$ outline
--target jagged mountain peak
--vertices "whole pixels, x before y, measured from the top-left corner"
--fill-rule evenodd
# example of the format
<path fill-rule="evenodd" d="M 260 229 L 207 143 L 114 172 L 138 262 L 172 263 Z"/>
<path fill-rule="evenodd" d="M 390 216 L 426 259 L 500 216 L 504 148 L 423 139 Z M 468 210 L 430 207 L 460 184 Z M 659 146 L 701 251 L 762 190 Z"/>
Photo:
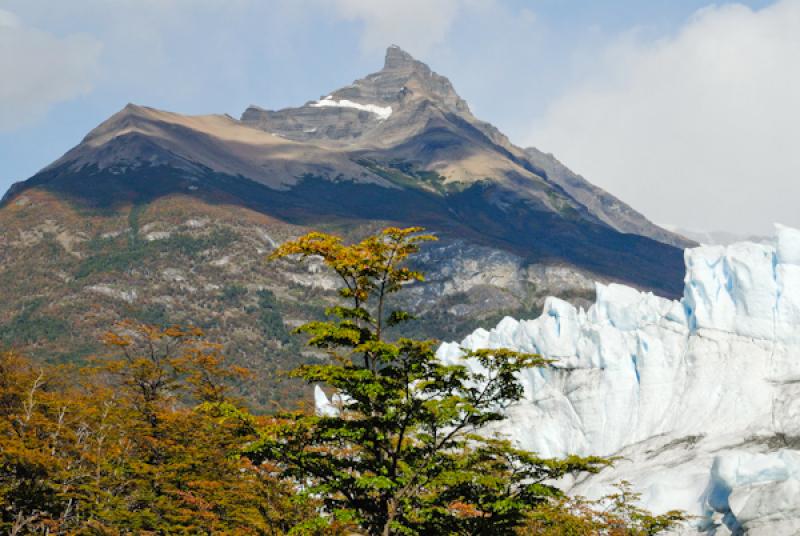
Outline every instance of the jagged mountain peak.
<path fill-rule="evenodd" d="M 382 70 L 355 82 L 349 87 L 358 87 L 363 92 L 368 92 L 387 101 L 405 101 L 417 99 L 424 99 L 438 105 L 448 112 L 459 114 L 469 114 L 469 109 L 466 102 L 459 96 L 449 79 L 435 72 L 425 63 L 416 59 L 395 44 L 387 48 L 384 66 Z"/>
<path fill-rule="evenodd" d="M 357 80 L 350 85 L 333 92 L 331 96 L 345 98 L 351 97 L 373 100 L 402 106 L 413 101 L 425 100 L 451 113 L 468 114 L 469 109 L 466 103 L 458 94 L 449 79 L 435 72 L 425 63 L 417 59 L 396 45 L 392 45 L 387 48 L 383 69 Z"/>
<path fill-rule="evenodd" d="M 396 144 L 425 128 L 431 121 L 448 114 L 471 122 L 475 121 L 466 102 L 458 94 L 450 81 L 396 45 L 392 45 L 387 50 L 383 68 L 334 91 L 315 101 L 310 101 L 301 106 L 274 111 L 251 105 L 243 114 L 240 120 L 249 125 L 297 141 L 313 141 L 324 144 L 373 147 L 377 145 Z"/>
<path fill-rule="evenodd" d="M 386 49 L 385 60 L 383 70 L 406 70 L 417 69 L 430 71 L 430 68 L 424 63 L 416 59 L 397 45 L 391 45 Z"/>
<path fill-rule="evenodd" d="M 389 100 L 396 100 L 408 97 L 410 93 L 416 93 L 418 97 L 423 97 L 447 105 L 452 105 L 459 103 L 463 108 L 457 111 L 467 111 L 466 104 L 457 93 L 449 79 L 435 72 L 425 63 L 417 59 L 396 45 L 391 45 L 387 49 L 383 69 L 354 82 L 353 86 L 363 86 L 371 84 L 381 86 Z"/>

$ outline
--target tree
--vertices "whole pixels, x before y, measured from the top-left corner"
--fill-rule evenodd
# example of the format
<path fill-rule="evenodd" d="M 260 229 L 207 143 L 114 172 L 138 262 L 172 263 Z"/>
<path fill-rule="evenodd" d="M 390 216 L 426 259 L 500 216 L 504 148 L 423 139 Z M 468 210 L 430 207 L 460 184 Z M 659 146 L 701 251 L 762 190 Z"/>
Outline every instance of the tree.
<path fill-rule="evenodd" d="M 69 448 L 70 439 L 65 432 L 65 401 L 54 393 L 50 380 L 42 368 L 35 367 L 21 356 L 13 352 L 1 352 L 0 357 L 0 530 L 7 534 L 22 534 L 46 521 L 56 520 L 66 507 L 60 495 L 65 478 L 66 456 L 57 456 L 63 448 Z"/>
<path fill-rule="evenodd" d="M 105 336 L 105 343 L 118 350 L 118 356 L 102 362 L 101 369 L 112 373 L 112 384 L 118 387 L 118 405 L 128 433 L 125 453 L 115 461 L 115 470 L 107 473 L 112 482 L 117 471 L 125 476 L 117 481 L 115 497 L 108 497 L 108 507 L 95 513 L 95 524 L 110 528 L 168 533 L 215 534 L 284 534 L 293 526 L 315 516 L 308 505 L 293 501 L 294 491 L 289 485 L 274 478 L 266 467 L 257 467 L 237 453 L 241 444 L 256 439 L 255 431 L 260 420 L 238 406 L 228 394 L 229 382 L 246 375 L 247 371 L 226 364 L 219 345 L 207 342 L 200 329 L 175 327 L 162 328 L 125 321 Z"/>
<path fill-rule="evenodd" d="M 504 419 L 504 408 L 520 399 L 523 393 L 515 375 L 524 368 L 548 365 L 540 356 L 505 350 L 481 350 L 464 355 L 477 366 L 445 365 L 435 357 L 434 342 L 387 338 L 387 331 L 412 317 L 407 312 L 389 309 L 389 297 L 408 283 L 423 280 L 422 274 L 405 266 L 408 257 L 418 251 L 420 243 L 435 239 L 418 228 L 391 228 L 349 246 L 330 234 L 312 233 L 281 245 L 270 258 L 319 256 L 342 280 L 340 294 L 346 304 L 328 309 L 329 320 L 308 323 L 298 330 L 310 336 L 309 344 L 329 352 L 329 363 L 299 366 L 292 374 L 311 383 L 321 383 L 334 390 L 339 407 L 322 415 L 287 414 L 262 431 L 260 440 L 247 448 L 248 456 L 256 462 L 274 461 L 283 476 L 294 480 L 307 496 L 320 497 L 328 519 L 351 523 L 371 535 L 420 534 L 513 534 L 535 505 L 562 494 L 549 482 L 568 474 L 598 470 L 608 463 L 601 458 L 572 456 L 562 460 L 544 459 L 489 434 L 490 425 Z"/>
<path fill-rule="evenodd" d="M 255 465 L 237 453 L 241 445 L 257 438 L 256 431 L 270 419 L 252 416 L 227 395 L 226 382 L 241 372 L 226 365 L 217 345 L 206 343 L 198 329 L 161 328 L 128 322 L 117 326 L 105 339 L 115 351 L 94 370 L 72 371 L 45 365 L 36 365 L 14 352 L 0 353 L 0 531 L 4 534 L 220 534 L 284 535 L 296 526 L 318 519 L 312 502 L 298 499 L 291 484 L 277 479 L 268 465 Z"/>

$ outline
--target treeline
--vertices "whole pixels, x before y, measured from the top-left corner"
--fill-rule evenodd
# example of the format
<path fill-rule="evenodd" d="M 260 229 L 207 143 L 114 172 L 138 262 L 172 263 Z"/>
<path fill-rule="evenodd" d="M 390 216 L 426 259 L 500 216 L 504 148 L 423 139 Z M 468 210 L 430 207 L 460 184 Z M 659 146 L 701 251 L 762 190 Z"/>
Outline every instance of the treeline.
<path fill-rule="evenodd" d="M 646 535 L 660 533 L 685 519 L 679 511 L 655 516 L 635 506 L 637 496 L 622 482 L 617 492 L 597 502 L 564 496 L 552 483 L 561 476 L 600 471 L 612 462 L 596 457 L 541 458 L 487 432 L 487 425 L 504 419 L 503 409 L 523 396 L 515 374 L 525 368 L 551 365 L 538 356 L 505 350 L 479 351 L 466 355 L 480 366 L 447 366 L 435 359 L 433 342 L 389 338 L 386 334 L 412 316 L 390 308 L 390 296 L 423 275 L 403 266 L 428 237 L 415 229 L 390 229 L 356 244 L 345 245 L 336 237 L 315 233 L 280 246 L 272 258 L 319 256 L 342 279 L 342 305 L 329 310 L 329 319 L 301 327 L 312 346 L 329 352 L 327 363 L 301 366 L 293 375 L 327 389 L 333 401 L 318 414 L 308 411 L 256 416 L 227 389 L 249 372 L 226 364 L 219 346 L 206 341 L 201 330 L 128 322 L 115 326 L 104 338 L 108 353 L 81 369 L 36 364 L 13 352 L 0 353 L 0 532 L 11 534 L 243 534 L 266 535 L 293 534 L 436 535 L 441 534 Z M 281 330 L 265 312 L 265 328 Z M 268 306 L 274 299 L 266 294 L 260 297 Z"/>

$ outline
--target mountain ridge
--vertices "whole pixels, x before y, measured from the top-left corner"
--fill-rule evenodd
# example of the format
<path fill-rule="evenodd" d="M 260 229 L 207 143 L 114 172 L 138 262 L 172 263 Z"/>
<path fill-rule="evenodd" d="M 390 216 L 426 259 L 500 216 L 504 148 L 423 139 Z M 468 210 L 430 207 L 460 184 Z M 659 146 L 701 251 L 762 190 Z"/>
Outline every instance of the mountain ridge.
<path fill-rule="evenodd" d="M 444 233 L 511 250 L 534 263 L 566 262 L 605 278 L 614 278 L 670 296 L 680 289 L 681 252 L 678 248 L 692 243 L 657 227 L 626 205 L 568 170 L 518 147 L 492 125 L 474 117 L 449 80 L 394 45 L 387 50 L 384 68 L 303 106 L 274 111 L 249 107 L 238 120 L 226 115 L 188 116 L 130 104 L 91 131 L 77 146 L 29 180 L 13 186 L 3 199 L 3 205 L 30 187 L 48 188 L 79 202 L 99 206 L 146 202 L 160 196 L 181 193 L 238 204 L 304 224 L 340 216 L 355 221 L 386 221 L 405 224 L 422 223 Z"/>
<path fill-rule="evenodd" d="M 562 170 L 550 176 L 545 170 L 541 157 L 546 154 L 532 148 L 524 149 L 516 146 L 494 126 L 473 116 L 467 103 L 457 93 L 450 82 L 398 47 L 390 46 L 387 51 L 383 69 L 330 94 L 324 98 L 365 100 L 383 105 L 394 104 L 392 114 L 396 122 L 398 113 L 403 115 L 403 107 L 417 106 L 411 116 L 426 116 L 428 120 L 441 121 L 442 117 L 431 117 L 426 108 L 440 107 L 445 111 L 459 115 L 460 119 L 481 133 L 512 165 L 498 163 L 493 159 L 484 157 L 481 163 L 490 165 L 476 166 L 481 159 L 473 157 L 469 166 L 459 166 L 452 164 L 459 159 L 450 157 L 447 165 L 433 159 L 423 164 L 444 176 L 446 181 L 461 173 L 460 181 L 465 181 L 464 174 L 478 180 L 493 168 L 508 172 L 527 173 L 547 180 L 584 204 L 594 195 L 597 208 L 601 204 L 606 205 L 599 220 L 622 232 L 641 234 L 678 247 L 694 245 L 692 241 L 658 227 L 614 196 L 603 191 L 558 163 Z M 371 147 L 358 147 L 364 133 L 351 129 L 345 132 L 329 131 L 317 124 L 302 123 L 305 113 L 315 102 L 310 100 L 304 107 L 283 109 L 275 112 L 250 107 L 242 115 L 243 122 L 268 130 L 273 130 L 290 139 L 338 144 L 367 150 Z M 346 110 L 345 115 L 359 115 L 361 128 L 390 140 L 413 138 L 423 130 L 418 123 L 414 123 L 416 130 L 399 134 L 385 124 L 369 114 Z M 409 152 L 414 157 L 419 157 L 420 152 L 418 148 Z"/>

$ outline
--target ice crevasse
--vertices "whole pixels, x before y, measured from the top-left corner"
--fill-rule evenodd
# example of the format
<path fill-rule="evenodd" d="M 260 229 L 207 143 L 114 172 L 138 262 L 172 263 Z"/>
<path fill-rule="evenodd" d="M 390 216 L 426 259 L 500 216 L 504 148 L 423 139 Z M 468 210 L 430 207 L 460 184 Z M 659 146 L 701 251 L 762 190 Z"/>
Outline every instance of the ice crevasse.
<path fill-rule="evenodd" d="M 774 245 L 747 243 L 686 249 L 686 271 L 684 297 L 676 302 L 618 284 L 597 284 L 596 303 L 585 312 L 555 297 L 547 298 L 540 318 L 519 321 L 506 317 L 492 330 L 478 329 L 459 343 L 445 343 L 437 350 L 440 360 L 461 363 L 462 348 L 508 348 L 537 353 L 557 361 L 553 367 L 528 370 L 520 376 L 525 389 L 525 400 L 509 409 L 509 417 L 500 431 L 540 455 L 561 456 L 570 453 L 622 456 L 614 467 L 568 484 L 571 492 L 593 497 L 606 493 L 613 482 L 625 479 L 641 492 L 644 505 L 656 512 L 677 508 L 696 516 L 686 533 L 771 535 L 800 534 L 800 231 L 777 225 Z"/>

